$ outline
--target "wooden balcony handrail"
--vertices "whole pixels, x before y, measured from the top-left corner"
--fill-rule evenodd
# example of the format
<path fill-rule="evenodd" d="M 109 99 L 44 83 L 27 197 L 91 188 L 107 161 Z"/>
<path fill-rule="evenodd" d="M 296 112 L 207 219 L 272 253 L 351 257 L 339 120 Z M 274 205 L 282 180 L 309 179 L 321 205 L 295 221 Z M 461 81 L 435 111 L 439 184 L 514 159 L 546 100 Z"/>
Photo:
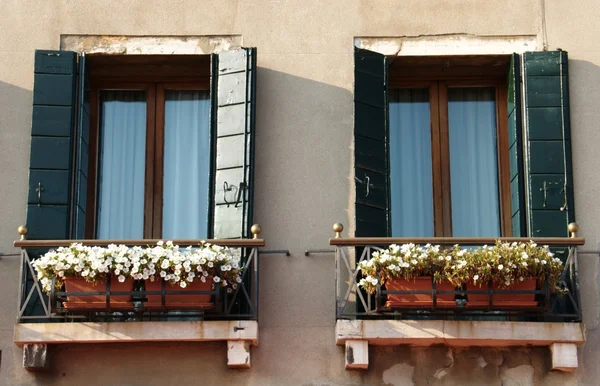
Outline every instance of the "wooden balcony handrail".
<path fill-rule="evenodd" d="M 585 239 L 578 237 L 574 238 L 564 237 L 540 237 L 536 238 L 516 237 L 500 237 L 496 238 L 490 237 L 389 237 L 355 237 L 351 238 L 329 238 L 329 244 L 333 246 L 353 246 L 376 245 L 407 244 L 407 243 L 420 244 L 447 245 L 493 245 L 498 240 L 502 242 L 527 242 L 532 241 L 540 245 L 567 246 L 579 246 L 585 244 Z"/>
<path fill-rule="evenodd" d="M 405 244 L 409 243 L 418 244 L 449 245 L 494 245 L 496 241 L 507 242 L 526 242 L 533 241 L 539 245 L 568 246 L 580 246 L 585 244 L 585 239 L 577 236 L 580 227 L 575 223 L 571 223 L 567 226 L 571 237 L 501 237 L 360 237 L 344 238 L 340 235 L 344 228 L 341 223 L 334 223 L 333 228 L 336 237 L 329 239 L 329 244 L 333 246 L 353 246 L 376 245 Z"/>
<path fill-rule="evenodd" d="M 116 239 L 110 240 L 80 239 L 78 240 L 18 240 L 14 241 L 13 246 L 23 248 L 32 248 L 55 247 L 68 246 L 74 243 L 79 243 L 86 246 L 98 246 L 105 247 L 112 244 L 131 246 L 155 246 L 160 239 L 140 239 L 120 240 Z M 190 246 L 200 245 L 202 241 L 208 243 L 226 247 L 265 247 L 265 239 L 254 239 L 180 239 L 170 240 L 176 245 Z"/>
<path fill-rule="evenodd" d="M 18 226 L 17 232 L 22 238 L 13 242 L 13 247 L 26 248 L 37 248 L 69 246 L 74 243 L 78 243 L 87 246 L 94 246 L 105 247 L 112 244 L 131 246 L 155 246 L 159 240 L 167 241 L 167 239 L 115 239 L 107 240 L 87 239 L 65 240 L 28 240 L 25 238 L 28 232 L 27 226 Z M 252 239 L 175 239 L 171 240 L 175 245 L 186 246 L 194 246 L 199 245 L 203 242 L 226 247 L 265 247 L 265 240 L 258 238 L 262 228 L 257 224 L 251 226 Z"/>

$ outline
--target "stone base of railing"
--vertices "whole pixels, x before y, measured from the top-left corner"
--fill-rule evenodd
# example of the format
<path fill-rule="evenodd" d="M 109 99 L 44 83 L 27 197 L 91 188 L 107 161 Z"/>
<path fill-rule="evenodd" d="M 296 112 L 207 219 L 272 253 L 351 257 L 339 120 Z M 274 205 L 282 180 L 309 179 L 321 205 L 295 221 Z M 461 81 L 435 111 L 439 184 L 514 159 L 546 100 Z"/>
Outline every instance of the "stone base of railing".
<path fill-rule="evenodd" d="M 405 321 L 387 320 L 338 320 L 336 326 L 336 344 L 345 346 L 346 369 L 367 369 L 369 362 L 368 345 L 397 345 L 426 346 L 442 344 L 452 347 L 474 347 L 546 346 L 550 348 L 552 360 L 552 370 L 573 371 L 578 367 L 577 346 L 585 343 L 585 327 L 580 323 L 501 322 L 491 321 L 454 321 L 432 320 Z"/>
<path fill-rule="evenodd" d="M 36 371 L 47 369 L 48 359 L 48 346 L 52 345 L 67 344 L 160 342 L 206 342 L 223 341 L 227 343 L 227 363 L 230 368 L 250 368 L 250 347 L 258 345 L 258 323 L 254 321 L 188 321 L 162 322 L 116 322 L 98 323 L 92 322 L 70 323 L 20 323 L 15 325 L 14 334 L 14 343 L 23 347 L 23 365 L 27 370 Z"/>

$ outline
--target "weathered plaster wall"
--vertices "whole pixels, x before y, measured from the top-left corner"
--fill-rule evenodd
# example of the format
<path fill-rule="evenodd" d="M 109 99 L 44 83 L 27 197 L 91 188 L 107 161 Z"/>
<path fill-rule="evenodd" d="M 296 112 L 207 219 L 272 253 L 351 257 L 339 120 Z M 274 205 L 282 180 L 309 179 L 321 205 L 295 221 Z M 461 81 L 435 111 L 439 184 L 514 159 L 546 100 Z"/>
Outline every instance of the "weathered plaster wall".
<path fill-rule="evenodd" d="M 600 51 L 592 36 L 598 29 L 598 17 L 600 13 L 600 2 L 594 1 L 579 2 L 575 5 L 553 0 L 546 0 L 545 8 L 547 39 L 549 48 L 561 48 L 569 52 L 569 59 L 571 110 L 571 122 L 573 130 L 572 144 L 576 211 L 576 217 L 586 241 L 586 249 L 600 250 L 600 208 L 598 201 L 600 190 L 600 180 L 597 169 L 598 161 L 597 145 L 600 141 L 600 132 L 597 125 L 598 119 L 598 102 L 600 98 Z M 583 357 L 582 382 L 587 385 L 597 384 L 600 377 L 600 310 L 599 284 L 600 260 L 596 254 L 580 257 L 581 284 L 584 319 L 587 329 L 587 342 L 583 349 Z"/>
<path fill-rule="evenodd" d="M 345 0 L 305 1 L 139 0 L 65 1 L 7 0 L 0 4 L 0 251 L 10 253 L 16 227 L 24 221 L 33 76 L 33 49 L 58 49 L 63 35 L 129 35 L 152 36 L 175 35 L 240 35 L 244 45 L 258 47 L 258 107 L 256 142 L 255 221 L 261 224 L 269 249 L 290 249 L 291 258 L 269 255 L 261 257 L 260 346 L 253 349 L 251 371 L 226 370 L 225 344 L 191 344 L 67 346 L 53 350 L 51 374 L 34 375 L 21 370 L 21 350 L 11 343 L 18 275 L 18 259 L 10 257 L 0 259 L 0 385 L 107 385 L 175 384 L 310 385 L 388 384 L 393 385 L 555 385 L 596 384 L 600 376 L 600 334 L 596 333 L 599 320 L 597 257 L 586 257 L 581 267 L 586 323 L 590 328 L 588 344 L 583 348 L 583 367 L 575 374 L 549 373 L 549 355 L 546 349 L 478 350 L 449 350 L 445 348 L 372 348 L 369 372 L 344 371 L 343 349 L 334 344 L 333 256 L 303 257 L 306 248 L 326 248 L 332 222 L 340 221 L 350 228 L 353 221 L 352 165 L 353 127 L 353 41 L 356 36 L 393 37 L 456 34 L 483 36 L 535 36 L 539 46 L 544 42 L 542 0 Z M 570 51 L 571 98 L 575 185 L 578 219 L 589 249 L 596 249 L 600 232 L 597 198 L 600 190 L 596 145 L 599 141 L 596 114 L 600 91 L 600 54 L 595 45 L 600 7 L 596 0 L 565 1 L 545 0 L 547 46 Z"/>

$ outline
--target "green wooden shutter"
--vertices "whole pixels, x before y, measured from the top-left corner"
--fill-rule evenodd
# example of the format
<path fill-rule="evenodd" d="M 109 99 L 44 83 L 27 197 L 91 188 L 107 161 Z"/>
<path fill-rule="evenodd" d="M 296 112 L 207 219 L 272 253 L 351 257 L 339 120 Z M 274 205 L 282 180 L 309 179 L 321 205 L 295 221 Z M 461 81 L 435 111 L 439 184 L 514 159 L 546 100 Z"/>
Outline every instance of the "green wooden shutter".
<path fill-rule="evenodd" d="M 518 54 L 513 54 L 511 58 L 508 79 L 508 94 L 507 99 L 508 127 L 510 170 L 511 212 L 513 237 L 519 237 L 526 236 L 527 228 L 526 221 L 524 185 L 523 151 L 522 120 L 521 107 L 522 103 L 521 94 L 521 73 L 520 58 Z"/>
<path fill-rule="evenodd" d="M 528 175 L 528 217 L 529 236 L 536 237 L 568 236 L 567 224 L 574 221 L 573 187 L 572 176 L 568 81 L 568 57 L 565 51 L 554 51 L 550 52 L 526 52 L 523 57 L 524 67 L 524 80 L 526 139 L 526 160 Z"/>
<path fill-rule="evenodd" d="M 228 51 L 218 54 L 218 60 L 213 60 L 213 85 L 217 89 L 210 94 L 213 101 L 214 158 L 212 215 L 211 238 L 247 238 L 250 234 L 249 230 L 252 223 L 253 181 L 255 109 L 256 91 L 256 48 L 243 48 L 238 50 Z"/>
<path fill-rule="evenodd" d="M 30 164 L 26 224 L 29 229 L 28 238 L 36 240 L 43 239 L 66 239 L 69 234 L 70 218 L 72 153 L 72 136 L 74 117 L 75 83 L 76 73 L 76 56 L 75 52 L 36 50 L 35 54 Z M 35 290 L 24 312 L 24 316 L 44 316 L 43 302 L 48 302 L 44 294 L 42 300 Z M 27 295 L 33 286 L 34 280 L 28 268 L 23 266 L 23 296 Z M 48 249 L 28 249 L 30 259 L 36 259 Z"/>
<path fill-rule="evenodd" d="M 33 104 L 28 202 L 26 223 L 29 229 L 28 239 L 65 239 L 69 236 L 72 153 L 72 131 L 73 127 L 76 77 L 76 56 L 75 52 L 36 50 L 35 55 L 35 66 L 33 96 Z"/>
<path fill-rule="evenodd" d="M 389 203 L 389 170 L 388 147 L 388 94 L 387 90 L 388 68 L 388 61 L 384 55 L 366 50 L 355 48 L 355 69 L 354 106 L 355 124 L 354 128 L 355 148 L 355 185 L 356 237 L 378 236 L 383 237 L 390 236 Z"/>
<path fill-rule="evenodd" d="M 90 87 L 89 80 L 87 76 L 86 58 L 85 53 L 79 57 L 78 76 L 78 82 L 77 109 L 78 113 L 77 120 L 77 129 L 75 135 L 75 155 L 74 184 L 72 216 L 73 223 L 71 237 L 75 239 L 81 239 L 85 238 L 85 222 L 86 208 L 89 147 L 90 113 Z"/>

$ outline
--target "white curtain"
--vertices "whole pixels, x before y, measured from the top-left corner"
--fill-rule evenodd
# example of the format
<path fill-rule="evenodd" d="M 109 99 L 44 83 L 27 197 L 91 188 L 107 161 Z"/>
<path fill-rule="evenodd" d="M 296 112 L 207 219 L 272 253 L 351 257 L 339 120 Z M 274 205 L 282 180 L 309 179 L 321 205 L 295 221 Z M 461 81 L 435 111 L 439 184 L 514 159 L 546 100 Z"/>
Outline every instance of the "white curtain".
<path fill-rule="evenodd" d="M 183 91 L 166 91 L 165 103 L 164 164 L 163 204 L 163 223 L 162 234 L 164 239 L 181 238 L 206 238 L 208 234 L 207 230 L 210 157 L 210 119 L 209 110 L 210 106 L 209 91 Z"/>
<path fill-rule="evenodd" d="M 98 218 L 97 239 L 130 239 L 143 237 L 146 134 L 146 110 L 145 93 L 141 91 L 102 91 L 100 161 L 98 199 Z"/>
<path fill-rule="evenodd" d="M 389 117 L 390 125 L 389 130 L 390 148 L 391 220 L 392 236 L 421 237 L 434 236 L 431 139 L 430 111 L 428 89 L 395 89 L 390 91 Z"/>
<path fill-rule="evenodd" d="M 500 223 L 498 183 L 496 121 L 495 92 L 493 88 L 449 88 L 448 93 L 448 105 L 452 214 L 452 233 L 456 237 L 500 236 Z"/>

